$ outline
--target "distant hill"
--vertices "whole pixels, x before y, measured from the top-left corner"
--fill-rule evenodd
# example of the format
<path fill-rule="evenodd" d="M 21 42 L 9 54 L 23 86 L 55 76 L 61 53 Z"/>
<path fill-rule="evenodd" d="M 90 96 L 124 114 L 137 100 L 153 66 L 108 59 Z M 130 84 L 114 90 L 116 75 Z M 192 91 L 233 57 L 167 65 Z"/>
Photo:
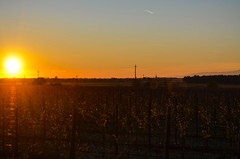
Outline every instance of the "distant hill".
<path fill-rule="evenodd" d="M 206 75 L 204 76 L 213 75 L 240 75 L 240 70 L 236 70 L 232 71 L 220 72 L 206 72 L 194 73 L 187 76 L 192 76 L 197 75 L 201 76 Z"/>

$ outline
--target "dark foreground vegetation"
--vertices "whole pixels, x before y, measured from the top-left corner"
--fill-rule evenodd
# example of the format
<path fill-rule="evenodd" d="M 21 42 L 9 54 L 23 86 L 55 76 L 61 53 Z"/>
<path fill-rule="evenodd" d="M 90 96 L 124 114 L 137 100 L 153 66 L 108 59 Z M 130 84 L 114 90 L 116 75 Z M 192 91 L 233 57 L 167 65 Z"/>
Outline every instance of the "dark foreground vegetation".
<path fill-rule="evenodd" d="M 170 82 L 166 86 L 158 87 L 150 85 L 140 86 L 94 86 L 66 85 L 45 85 L 23 84 L 4 84 L 0 85 L 0 158 L 9 158 L 40 159 L 49 158 L 91 159 L 95 158 L 102 159 L 110 159 L 114 158 L 129 159 L 155 159 L 168 158 L 173 159 L 177 158 L 188 159 L 205 159 L 240 158 L 240 89 L 236 88 L 200 88 L 182 87 Z"/>

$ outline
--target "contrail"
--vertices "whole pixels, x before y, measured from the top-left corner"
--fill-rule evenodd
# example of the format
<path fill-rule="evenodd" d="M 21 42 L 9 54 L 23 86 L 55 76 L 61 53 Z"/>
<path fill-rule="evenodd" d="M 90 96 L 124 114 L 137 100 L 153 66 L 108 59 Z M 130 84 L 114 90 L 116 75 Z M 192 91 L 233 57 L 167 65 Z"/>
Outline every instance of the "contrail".
<path fill-rule="evenodd" d="M 149 10 L 144 10 L 147 12 L 151 14 L 153 14 L 155 13 Z"/>

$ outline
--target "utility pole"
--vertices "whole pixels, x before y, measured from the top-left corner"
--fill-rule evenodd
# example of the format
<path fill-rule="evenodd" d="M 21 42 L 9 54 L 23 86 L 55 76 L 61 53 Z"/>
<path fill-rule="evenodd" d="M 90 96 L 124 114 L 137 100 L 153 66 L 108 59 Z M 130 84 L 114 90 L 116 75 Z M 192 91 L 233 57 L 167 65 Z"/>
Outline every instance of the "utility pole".
<path fill-rule="evenodd" d="M 135 66 L 135 80 L 137 78 L 136 75 L 136 68 L 137 66 L 135 64 L 134 68 Z"/>
<path fill-rule="evenodd" d="M 37 74 L 38 72 L 38 79 L 39 77 L 40 71 L 38 69 Z"/>

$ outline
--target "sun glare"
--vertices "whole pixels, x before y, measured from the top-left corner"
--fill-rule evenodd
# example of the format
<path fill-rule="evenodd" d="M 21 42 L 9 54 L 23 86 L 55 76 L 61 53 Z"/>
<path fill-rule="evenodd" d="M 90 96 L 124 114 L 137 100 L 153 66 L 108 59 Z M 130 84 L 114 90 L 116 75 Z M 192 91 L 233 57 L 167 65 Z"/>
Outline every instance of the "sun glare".
<path fill-rule="evenodd" d="M 6 62 L 6 68 L 9 74 L 18 74 L 20 72 L 21 64 L 19 60 L 14 58 L 10 59 Z"/>

